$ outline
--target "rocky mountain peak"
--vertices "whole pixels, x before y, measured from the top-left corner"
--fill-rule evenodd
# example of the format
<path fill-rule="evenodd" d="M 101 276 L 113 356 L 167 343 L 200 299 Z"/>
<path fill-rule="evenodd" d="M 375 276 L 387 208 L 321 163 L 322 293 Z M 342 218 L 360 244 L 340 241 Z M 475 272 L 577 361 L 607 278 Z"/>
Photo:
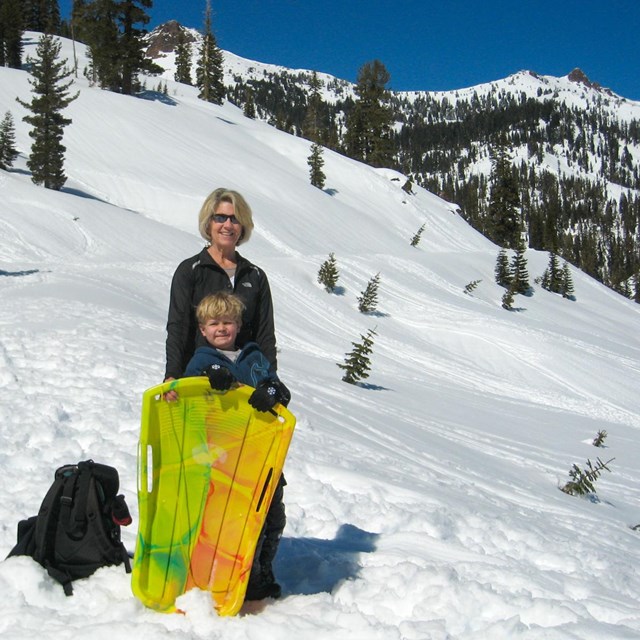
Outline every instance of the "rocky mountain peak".
<path fill-rule="evenodd" d="M 174 20 L 171 20 L 153 29 L 147 36 L 148 44 L 146 52 L 147 57 L 154 59 L 161 57 L 165 53 L 169 53 L 174 51 L 179 41 L 180 34 L 183 34 L 186 42 L 194 42 L 196 38 L 191 30 L 184 27 Z"/>
<path fill-rule="evenodd" d="M 578 68 L 576 68 L 570 72 L 567 77 L 572 82 L 582 84 L 590 88 L 598 90 L 602 88 L 600 84 L 592 82 L 582 70 Z"/>

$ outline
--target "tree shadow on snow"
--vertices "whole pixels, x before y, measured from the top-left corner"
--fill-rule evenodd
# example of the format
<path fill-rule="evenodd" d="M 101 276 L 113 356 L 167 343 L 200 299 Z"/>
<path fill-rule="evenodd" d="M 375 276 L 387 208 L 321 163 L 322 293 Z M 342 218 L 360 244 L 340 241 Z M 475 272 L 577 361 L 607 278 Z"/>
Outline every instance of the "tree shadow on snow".
<path fill-rule="evenodd" d="M 282 538 L 275 564 L 275 573 L 285 592 L 292 595 L 308 595 L 325 592 L 332 592 L 341 582 L 358 578 L 361 568 L 359 562 L 360 554 L 375 552 L 378 534 L 364 531 L 350 524 L 343 524 L 333 540 L 310 538 Z"/>
<path fill-rule="evenodd" d="M 17 271 L 12 272 L 0 270 L 0 277 L 18 277 L 30 275 L 36 273 L 40 271 L 39 269 L 31 269 L 27 270 Z"/>
<path fill-rule="evenodd" d="M 158 91 L 145 90 L 136 94 L 136 97 L 146 100 L 154 101 L 158 101 L 164 104 L 171 106 L 176 106 L 177 102 L 169 96 L 163 93 Z"/>
<path fill-rule="evenodd" d="M 389 388 L 379 385 L 377 385 L 369 383 L 357 382 L 356 385 L 368 390 L 379 391 L 387 391 L 390 389 Z"/>

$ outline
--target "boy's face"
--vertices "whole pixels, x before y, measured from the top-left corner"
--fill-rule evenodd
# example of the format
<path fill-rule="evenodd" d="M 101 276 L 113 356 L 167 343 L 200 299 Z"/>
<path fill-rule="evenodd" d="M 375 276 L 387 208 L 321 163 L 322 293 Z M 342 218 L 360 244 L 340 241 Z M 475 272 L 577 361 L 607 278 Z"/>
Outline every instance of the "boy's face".
<path fill-rule="evenodd" d="M 229 318 L 214 318 L 208 320 L 203 324 L 199 325 L 202 334 L 208 343 L 216 349 L 227 350 L 235 350 L 235 341 L 238 333 L 239 327 L 237 322 Z"/>

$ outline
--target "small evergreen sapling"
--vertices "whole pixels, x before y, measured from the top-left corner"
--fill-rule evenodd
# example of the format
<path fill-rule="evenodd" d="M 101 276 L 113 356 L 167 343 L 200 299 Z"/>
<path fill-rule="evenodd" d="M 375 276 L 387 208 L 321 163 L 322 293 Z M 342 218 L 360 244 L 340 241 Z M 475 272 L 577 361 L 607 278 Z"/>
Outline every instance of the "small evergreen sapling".
<path fill-rule="evenodd" d="M 336 365 L 345 371 L 342 380 L 350 384 L 354 384 L 361 380 L 369 377 L 369 372 L 371 367 L 369 355 L 372 353 L 373 340 L 373 336 L 377 335 L 374 329 L 369 329 L 366 336 L 361 334 L 362 342 L 360 343 L 353 342 L 353 350 L 346 355 L 343 365 L 339 363 Z"/>
<path fill-rule="evenodd" d="M 330 293 L 334 291 L 336 285 L 339 277 L 339 273 L 334 253 L 333 252 L 329 254 L 328 259 L 323 262 L 319 270 L 317 278 L 318 283 L 324 286 L 325 290 Z"/>
<path fill-rule="evenodd" d="M 503 295 L 502 300 L 502 306 L 505 310 L 509 310 L 509 311 L 513 310 L 514 296 L 513 291 L 510 286 Z"/>
<path fill-rule="evenodd" d="M 412 247 L 416 247 L 419 243 L 421 239 L 422 234 L 425 228 L 425 224 L 422 224 L 422 225 L 414 235 L 412 238 L 410 243 Z"/>
<path fill-rule="evenodd" d="M 483 280 L 475 280 L 470 282 L 466 285 L 463 292 L 470 295 L 477 287 L 482 281 Z"/>
<path fill-rule="evenodd" d="M 610 471 L 607 465 L 615 459 L 611 459 L 604 464 L 598 457 L 595 465 L 588 459 L 586 465 L 587 469 L 583 470 L 574 463 L 569 473 L 571 480 L 564 485 L 561 490 L 570 495 L 579 495 L 596 494 L 594 484 L 604 470 Z"/>
<path fill-rule="evenodd" d="M 377 306 L 377 299 L 380 275 L 378 272 L 375 276 L 370 279 L 365 289 L 358 298 L 358 310 L 362 313 L 367 313 L 375 311 Z"/>
<path fill-rule="evenodd" d="M 608 435 L 606 430 L 599 430 L 596 436 L 592 442 L 593 446 L 598 447 L 603 447 L 604 445 L 604 441 Z"/>

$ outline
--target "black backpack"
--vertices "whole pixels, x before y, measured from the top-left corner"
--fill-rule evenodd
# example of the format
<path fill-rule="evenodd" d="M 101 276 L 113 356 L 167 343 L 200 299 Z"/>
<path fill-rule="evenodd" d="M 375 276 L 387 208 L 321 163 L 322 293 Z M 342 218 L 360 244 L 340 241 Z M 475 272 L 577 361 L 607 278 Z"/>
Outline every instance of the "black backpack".
<path fill-rule="evenodd" d="M 66 595 L 72 595 L 73 591 L 71 584 L 73 580 L 87 577 L 103 566 L 125 564 L 127 574 L 131 572 L 129 557 L 120 537 L 120 526 L 131 524 L 131 517 L 123 495 L 117 495 L 119 487 L 119 476 L 115 468 L 88 460 L 74 465 L 66 465 L 56 470 L 55 478 L 42 503 L 38 514 L 20 522 L 18 526 L 17 544 L 8 555 L 30 555 L 47 570 L 50 576 L 62 584 Z"/>

